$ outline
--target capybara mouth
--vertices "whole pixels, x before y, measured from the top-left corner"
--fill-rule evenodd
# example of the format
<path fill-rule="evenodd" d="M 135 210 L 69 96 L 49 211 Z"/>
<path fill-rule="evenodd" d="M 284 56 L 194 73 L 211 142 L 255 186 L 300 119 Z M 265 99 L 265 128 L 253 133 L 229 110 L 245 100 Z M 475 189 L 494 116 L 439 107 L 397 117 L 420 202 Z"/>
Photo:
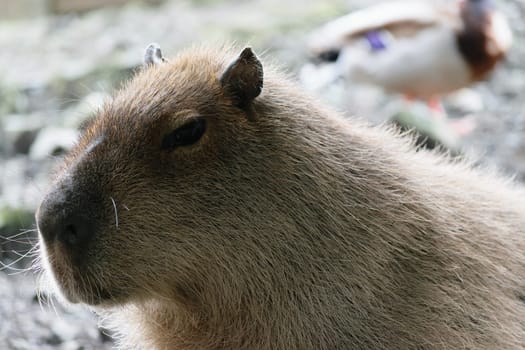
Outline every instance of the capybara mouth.
<path fill-rule="evenodd" d="M 58 242 L 46 243 L 41 238 L 42 250 L 42 259 L 47 266 L 46 270 L 50 272 L 58 290 L 70 303 L 83 303 L 91 305 L 98 305 L 110 302 L 119 298 L 123 293 L 116 288 L 110 288 L 103 286 L 103 282 L 92 272 L 88 266 L 76 264 L 72 255 L 67 248 L 62 243 Z"/>
<path fill-rule="evenodd" d="M 51 267 L 54 278 L 61 293 L 70 303 L 83 303 L 91 305 L 112 304 L 121 297 L 122 294 L 120 290 L 103 286 L 101 282 L 88 272 L 82 272 L 74 267 L 66 267 L 55 264 L 51 266 Z"/>

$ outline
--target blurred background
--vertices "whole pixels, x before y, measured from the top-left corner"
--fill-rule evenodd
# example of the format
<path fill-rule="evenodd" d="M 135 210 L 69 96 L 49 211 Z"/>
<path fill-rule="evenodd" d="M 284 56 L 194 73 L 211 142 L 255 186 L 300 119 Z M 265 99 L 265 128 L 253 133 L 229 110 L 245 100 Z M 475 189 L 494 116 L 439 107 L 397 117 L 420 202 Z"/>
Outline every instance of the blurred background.
<path fill-rule="evenodd" d="M 388 122 L 393 116 L 408 115 L 414 120 L 430 120 L 428 107 L 420 102 L 408 104 L 399 95 L 386 94 L 378 87 L 363 85 L 340 79 L 324 83 L 322 70 L 313 64 L 307 45 L 310 34 L 322 24 L 347 13 L 380 2 L 375 0 L 192 0 L 148 0 L 138 1 L 116 0 L 0 0 L 0 264 L 0 349 L 110 349 L 112 342 L 109 333 L 99 328 L 91 312 L 79 307 L 65 307 L 45 299 L 39 304 L 35 289 L 37 278 L 30 268 L 34 257 L 34 212 L 52 177 L 53 169 L 77 138 L 79 125 L 141 64 L 145 46 L 157 41 L 168 58 L 184 47 L 201 42 L 217 43 L 234 41 L 241 46 L 249 44 L 267 60 L 283 66 L 303 87 L 346 115 L 364 118 L 375 124 Z M 444 108 L 450 119 L 465 118 L 475 121 L 475 128 L 461 137 L 445 127 L 423 126 L 427 133 L 455 153 L 465 154 L 481 163 L 498 168 L 519 181 L 525 181 L 525 3 L 521 0 L 494 1 L 509 22 L 514 34 L 514 43 L 507 56 L 485 80 L 443 98 Z M 412 127 L 421 128 L 417 121 Z"/>

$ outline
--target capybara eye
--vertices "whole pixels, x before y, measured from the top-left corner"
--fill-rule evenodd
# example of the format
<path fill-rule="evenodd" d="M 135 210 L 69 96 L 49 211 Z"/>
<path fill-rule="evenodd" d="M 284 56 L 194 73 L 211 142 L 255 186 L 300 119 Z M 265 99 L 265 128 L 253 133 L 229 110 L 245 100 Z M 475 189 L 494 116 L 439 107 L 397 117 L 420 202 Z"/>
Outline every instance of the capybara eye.
<path fill-rule="evenodd" d="M 162 141 L 161 148 L 164 150 L 172 150 L 180 146 L 188 146 L 194 144 L 201 138 L 204 133 L 206 129 L 206 122 L 204 118 L 197 118 L 187 123 L 166 135 L 164 137 Z"/>

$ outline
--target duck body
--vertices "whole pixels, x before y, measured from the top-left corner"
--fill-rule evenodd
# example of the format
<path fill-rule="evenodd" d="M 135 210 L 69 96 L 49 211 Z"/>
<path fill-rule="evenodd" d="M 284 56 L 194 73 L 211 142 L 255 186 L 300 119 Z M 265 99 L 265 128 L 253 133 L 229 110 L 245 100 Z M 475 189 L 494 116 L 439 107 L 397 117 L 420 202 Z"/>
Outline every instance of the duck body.
<path fill-rule="evenodd" d="M 489 0 L 467 0 L 446 4 L 427 1 L 395 1 L 377 5 L 354 12 L 327 24 L 314 33 L 310 41 L 310 48 L 313 54 L 324 61 L 334 65 L 334 71 L 354 82 L 367 83 L 379 86 L 389 92 L 396 92 L 423 99 L 428 99 L 457 90 L 484 78 L 505 55 L 512 42 L 512 35 L 507 23 L 501 14 L 495 11 Z"/>
<path fill-rule="evenodd" d="M 472 79 L 468 66 L 454 45 L 453 34 L 449 30 L 442 28 L 437 28 L 420 33 L 416 38 L 398 40 L 394 43 L 395 47 L 387 52 L 369 53 L 361 49 L 361 53 L 357 53 L 351 49 L 346 49 L 341 52 L 341 59 L 336 63 L 339 71 L 344 73 L 350 80 L 378 85 L 388 92 L 402 92 L 407 95 L 426 99 L 455 90 L 459 87 L 469 85 Z M 413 50 L 415 45 L 419 50 Z"/>

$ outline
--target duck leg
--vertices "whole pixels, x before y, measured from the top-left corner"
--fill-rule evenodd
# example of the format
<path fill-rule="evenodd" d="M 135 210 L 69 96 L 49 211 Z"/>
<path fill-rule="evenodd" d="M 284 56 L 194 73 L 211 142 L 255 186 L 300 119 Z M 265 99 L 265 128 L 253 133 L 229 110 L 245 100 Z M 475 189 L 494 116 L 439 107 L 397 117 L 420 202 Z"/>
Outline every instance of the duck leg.
<path fill-rule="evenodd" d="M 470 116 L 457 119 L 452 119 L 448 118 L 446 111 L 443 106 L 441 99 L 436 96 L 428 98 L 426 102 L 430 109 L 434 118 L 440 119 L 445 121 L 452 130 L 460 137 L 465 136 L 469 134 L 475 129 L 476 125 L 475 120 Z"/>
<path fill-rule="evenodd" d="M 436 96 L 432 96 L 426 100 L 426 103 L 431 111 L 433 116 L 439 119 L 445 119 L 447 118 L 447 114 L 444 108 L 440 98 Z"/>
<path fill-rule="evenodd" d="M 423 100 L 426 105 L 431 112 L 433 117 L 437 119 L 444 120 L 447 118 L 447 115 L 440 98 L 436 96 L 434 96 Z M 419 97 L 411 94 L 405 93 L 402 98 L 410 105 L 417 101 L 422 101 Z"/>
<path fill-rule="evenodd" d="M 476 125 L 474 118 L 470 116 L 457 119 L 451 119 L 449 118 L 440 98 L 437 96 L 433 96 L 424 100 L 424 101 L 431 113 L 431 115 L 437 123 L 446 125 L 446 127 L 453 131 L 453 133 L 460 137 L 465 136 L 469 134 L 475 129 Z M 419 98 L 413 95 L 408 94 L 404 94 L 403 98 L 407 103 L 411 104 Z"/>

